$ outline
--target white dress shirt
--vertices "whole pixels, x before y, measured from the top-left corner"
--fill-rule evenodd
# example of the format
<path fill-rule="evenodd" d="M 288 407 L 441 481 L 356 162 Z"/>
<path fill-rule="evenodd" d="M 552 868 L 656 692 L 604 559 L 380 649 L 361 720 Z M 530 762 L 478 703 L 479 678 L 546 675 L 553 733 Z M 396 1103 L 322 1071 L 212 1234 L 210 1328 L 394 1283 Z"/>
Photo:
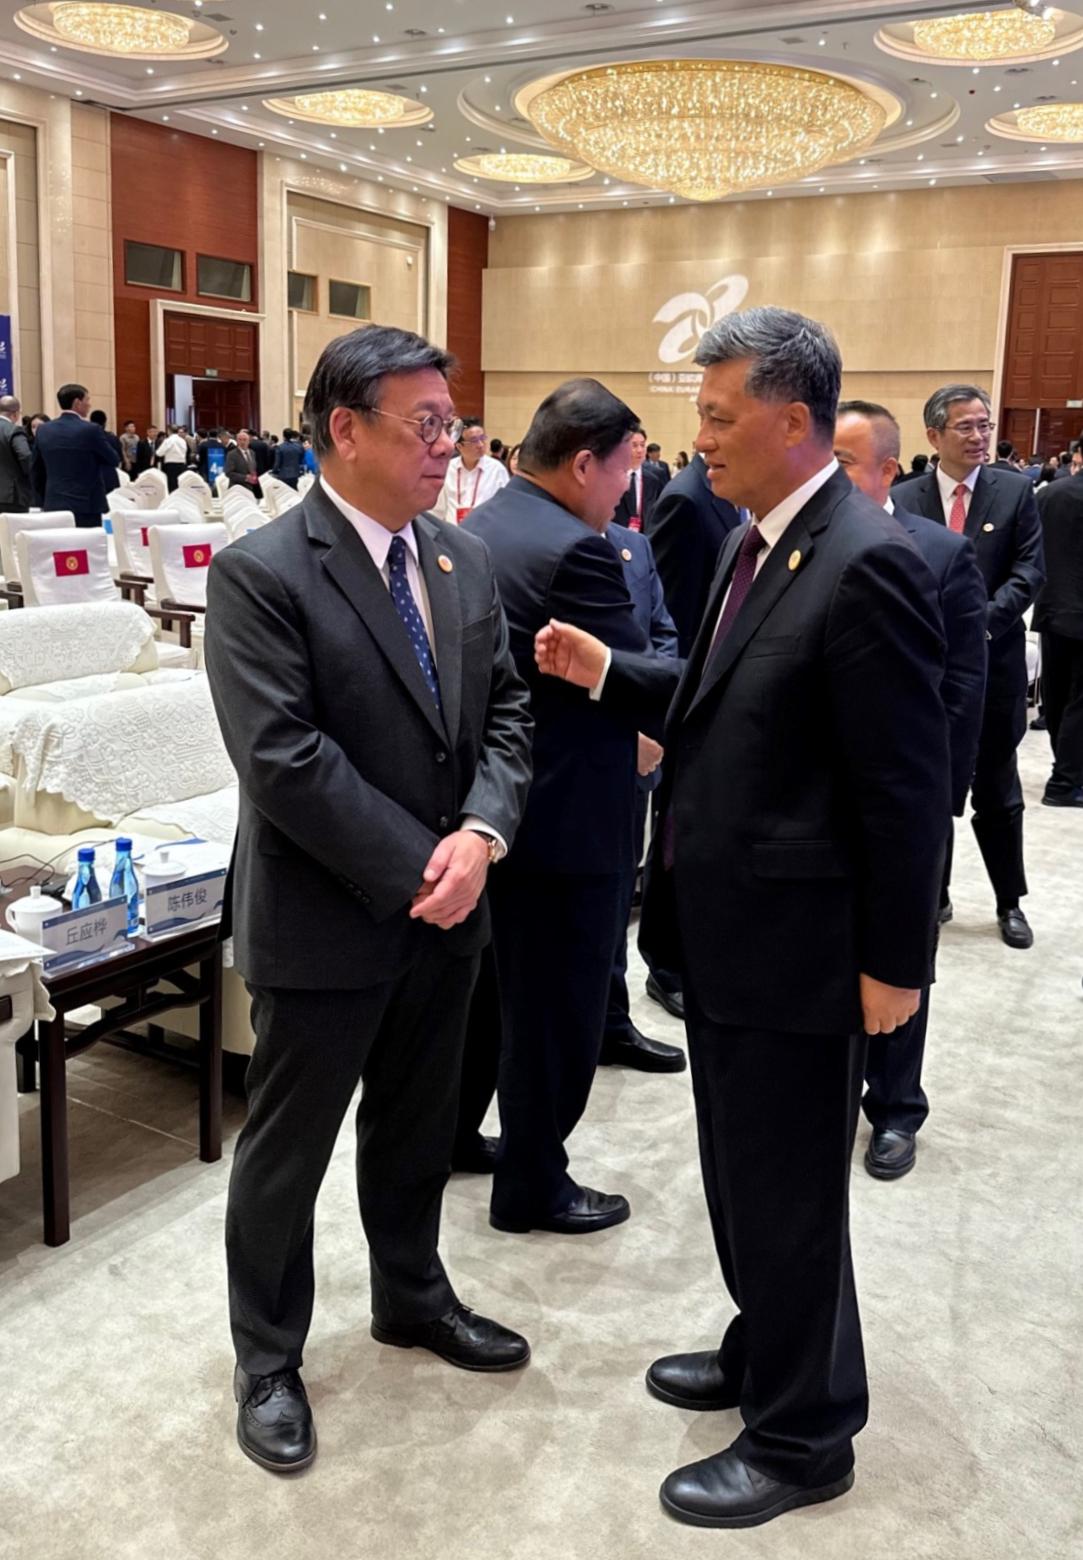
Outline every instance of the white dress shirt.
<path fill-rule="evenodd" d="M 957 480 L 949 476 L 938 462 L 936 470 L 936 478 L 939 489 L 945 522 L 950 525 L 950 517 L 955 501 L 955 489 L 959 484 Z M 967 490 L 963 497 L 964 513 L 968 515 L 975 485 L 981 470 L 980 465 L 973 468 L 965 478 L 961 479 Z"/>
<path fill-rule="evenodd" d="M 423 574 L 420 568 L 417 541 L 412 520 L 397 534 L 350 504 L 332 488 L 324 475 L 319 478 L 321 487 L 329 499 L 354 528 L 377 569 L 384 584 L 390 594 L 390 580 L 388 558 L 394 535 L 402 535 L 406 549 L 405 562 L 407 582 L 424 624 L 434 665 L 439 666 L 429 598 Z M 507 854 L 506 841 L 496 829 L 481 819 L 472 816 L 464 818 L 460 828 L 473 830 L 495 840 L 498 847 L 498 860 Z"/>
<path fill-rule="evenodd" d="M 164 438 L 155 452 L 156 458 L 162 463 L 186 463 L 188 456 L 188 445 L 181 435 L 173 434 Z"/>
<path fill-rule="evenodd" d="M 459 510 L 469 512 L 499 492 L 509 482 L 509 475 L 503 463 L 484 454 L 473 470 L 467 470 L 460 456 L 453 457 L 449 464 L 444 485 L 431 511 L 438 517 L 453 523 L 460 523 Z"/>

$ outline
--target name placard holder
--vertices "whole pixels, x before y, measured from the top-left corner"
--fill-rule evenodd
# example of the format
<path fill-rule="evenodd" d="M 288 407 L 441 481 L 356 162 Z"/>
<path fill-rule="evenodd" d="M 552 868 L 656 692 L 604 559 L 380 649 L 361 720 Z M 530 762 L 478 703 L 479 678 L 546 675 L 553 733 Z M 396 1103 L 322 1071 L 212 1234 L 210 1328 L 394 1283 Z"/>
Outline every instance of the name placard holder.
<path fill-rule="evenodd" d="M 128 952 L 132 946 L 127 937 L 127 901 L 122 895 L 86 907 L 56 915 L 42 922 L 40 943 L 51 951 L 43 961 L 43 971 L 46 976 L 59 974 L 105 958 Z"/>
<path fill-rule="evenodd" d="M 226 869 L 222 868 L 148 888 L 145 899 L 146 937 L 153 938 L 170 936 L 207 922 L 220 920 L 223 905 Z"/>

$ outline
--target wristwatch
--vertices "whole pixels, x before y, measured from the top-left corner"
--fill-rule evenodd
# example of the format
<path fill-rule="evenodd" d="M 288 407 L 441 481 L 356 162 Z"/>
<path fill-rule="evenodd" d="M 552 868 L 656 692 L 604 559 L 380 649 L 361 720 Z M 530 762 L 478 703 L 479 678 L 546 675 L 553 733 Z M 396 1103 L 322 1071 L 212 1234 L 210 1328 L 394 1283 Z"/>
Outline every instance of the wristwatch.
<path fill-rule="evenodd" d="M 487 846 L 490 867 L 502 859 L 501 848 L 499 843 L 496 838 L 491 835 L 485 834 L 481 834 Z"/>

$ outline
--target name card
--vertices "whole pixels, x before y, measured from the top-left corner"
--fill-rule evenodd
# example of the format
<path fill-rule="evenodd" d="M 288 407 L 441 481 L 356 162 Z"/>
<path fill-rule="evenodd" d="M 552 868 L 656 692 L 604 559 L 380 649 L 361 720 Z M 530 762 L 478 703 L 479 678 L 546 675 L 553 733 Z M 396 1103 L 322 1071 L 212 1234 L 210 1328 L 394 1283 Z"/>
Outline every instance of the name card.
<path fill-rule="evenodd" d="M 49 951 L 42 963 L 45 976 L 59 974 L 94 961 L 130 951 L 132 946 L 127 937 L 128 902 L 122 895 L 86 907 L 53 916 L 42 922 L 41 942 Z"/>
<path fill-rule="evenodd" d="M 145 900 L 146 934 L 150 938 L 173 935 L 205 922 L 220 919 L 223 906 L 226 869 L 221 869 L 183 878 L 157 886 L 148 886 Z"/>

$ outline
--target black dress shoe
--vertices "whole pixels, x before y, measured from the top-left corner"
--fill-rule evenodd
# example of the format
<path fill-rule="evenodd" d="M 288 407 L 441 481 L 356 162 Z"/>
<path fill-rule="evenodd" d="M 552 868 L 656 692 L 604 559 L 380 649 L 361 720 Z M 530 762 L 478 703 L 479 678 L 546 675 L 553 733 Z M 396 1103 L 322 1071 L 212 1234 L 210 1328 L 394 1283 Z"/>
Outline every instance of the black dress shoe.
<path fill-rule="evenodd" d="M 1030 720 L 1029 729 L 1035 731 L 1048 731 L 1047 719 L 1044 715 L 1040 714 Z"/>
<path fill-rule="evenodd" d="M 661 1005 L 668 1014 L 682 1020 L 686 1017 L 682 990 L 669 990 L 658 982 L 654 975 L 650 974 L 647 978 L 646 985 L 646 994 L 653 1000 Z"/>
<path fill-rule="evenodd" d="M 1005 944 L 1012 948 L 1029 949 L 1034 943 L 1033 933 L 1025 916 L 1021 909 L 1015 907 L 1002 912 L 998 912 L 997 917 L 1001 937 Z"/>
<path fill-rule="evenodd" d="M 599 1059 L 600 1066 L 620 1066 L 651 1073 L 679 1073 L 687 1068 L 687 1059 L 683 1050 L 645 1036 L 630 1024 L 628 1031 L 605 1037 Z"/>
<path fill-rule="evenodd" d="M 645 1378 L 648 1391 L 661 1401 L 686 1409 L 698 1411 L 715 1411 L 737 1407 L 739 1403 L 739 1389 L 725 1379 L 716 1350 L 673 1355 L 658 1359 L 649 1367 Z"/>
<path fill-rule="evenodd" d="M 1053 807 L 1083 807 L 1083 789 L 1075 788 L 1070 790 L 1054 791 L 1046 790 L 1041 800 L 1043 805 Z"/>
<path fill-rule="evenodd" d="M 953 906 L 949 899 L 939 906 L 937 914 L 937 925 L 943 925 L 953 921 Z"/>
<path fill-rule="evenodd" d="M 599 1231 L 624 1222 L 630 1217 L 630 1205 L 622 1195 L 607 1194 L 585 1187 L 580 1187 L 571 1203 L 560 1211 L 528 1218 L 509 1218 L 490 1212 L 490 1225 L 500 1231 L 519 1233 L 538 1231 L 575 1235 Z"/>
<path fill-rule="evenodd" d="M 459 1368 L 480 1372 L 510 1371 L 526 1365 L 530 1358 L 530 1348 L 525 1338 L 493 1321 L 478 1315 L 458 1302 L 446 1315 L 430 1322 L 390 1325 L 372 1322 L 371 1334 L 378 1342 L 400 1348 L 422 1347 Z"/>
<path fill-rule="evenodd" d="M 864 1159 L 865 1167 L 870 1175 L 878 1179 L 888 1180 L 900 1178 L 911 1171 L 916 1161 L 916 1135 L 892 1129 L 878 1129 L 873 1131 Z"/>
<path fill-rule="evenodd" d="M 451 1167 L 454 1172 L 490 1175 L 494 1173 L 498 1144 L 498 1139 L 477 1134 L 473 1143 L 454 1149 Z"/>
<path fill-rule="evenodd" d="M 831 1500 L 847 1492 L 854 1483 L 853 1469 L 832 1483 L 810 1488 L 789 1484 L 771 1478 L 751 1468 L 731 1449 L 677 1470 L 664 1481 L 659 1494 L 663 1507 L 679 1521 L 702 1527 L 739 1528 L 760 1525 L 790 1510 Z"/>
<path fill-rule="evenodd" d="M 303 1383 L 297 1370 L 284 1370 L 268 1375 L 250 1375 L 237 1365 L 234 1376 L 234 1396 L 238 1403 L 237 1440 L 243 1452 L 263 1468 L 280 1473 L 298 1471 L 310 1465 L 316 1455 L 317 1439 L 313 1419 Z"/>

